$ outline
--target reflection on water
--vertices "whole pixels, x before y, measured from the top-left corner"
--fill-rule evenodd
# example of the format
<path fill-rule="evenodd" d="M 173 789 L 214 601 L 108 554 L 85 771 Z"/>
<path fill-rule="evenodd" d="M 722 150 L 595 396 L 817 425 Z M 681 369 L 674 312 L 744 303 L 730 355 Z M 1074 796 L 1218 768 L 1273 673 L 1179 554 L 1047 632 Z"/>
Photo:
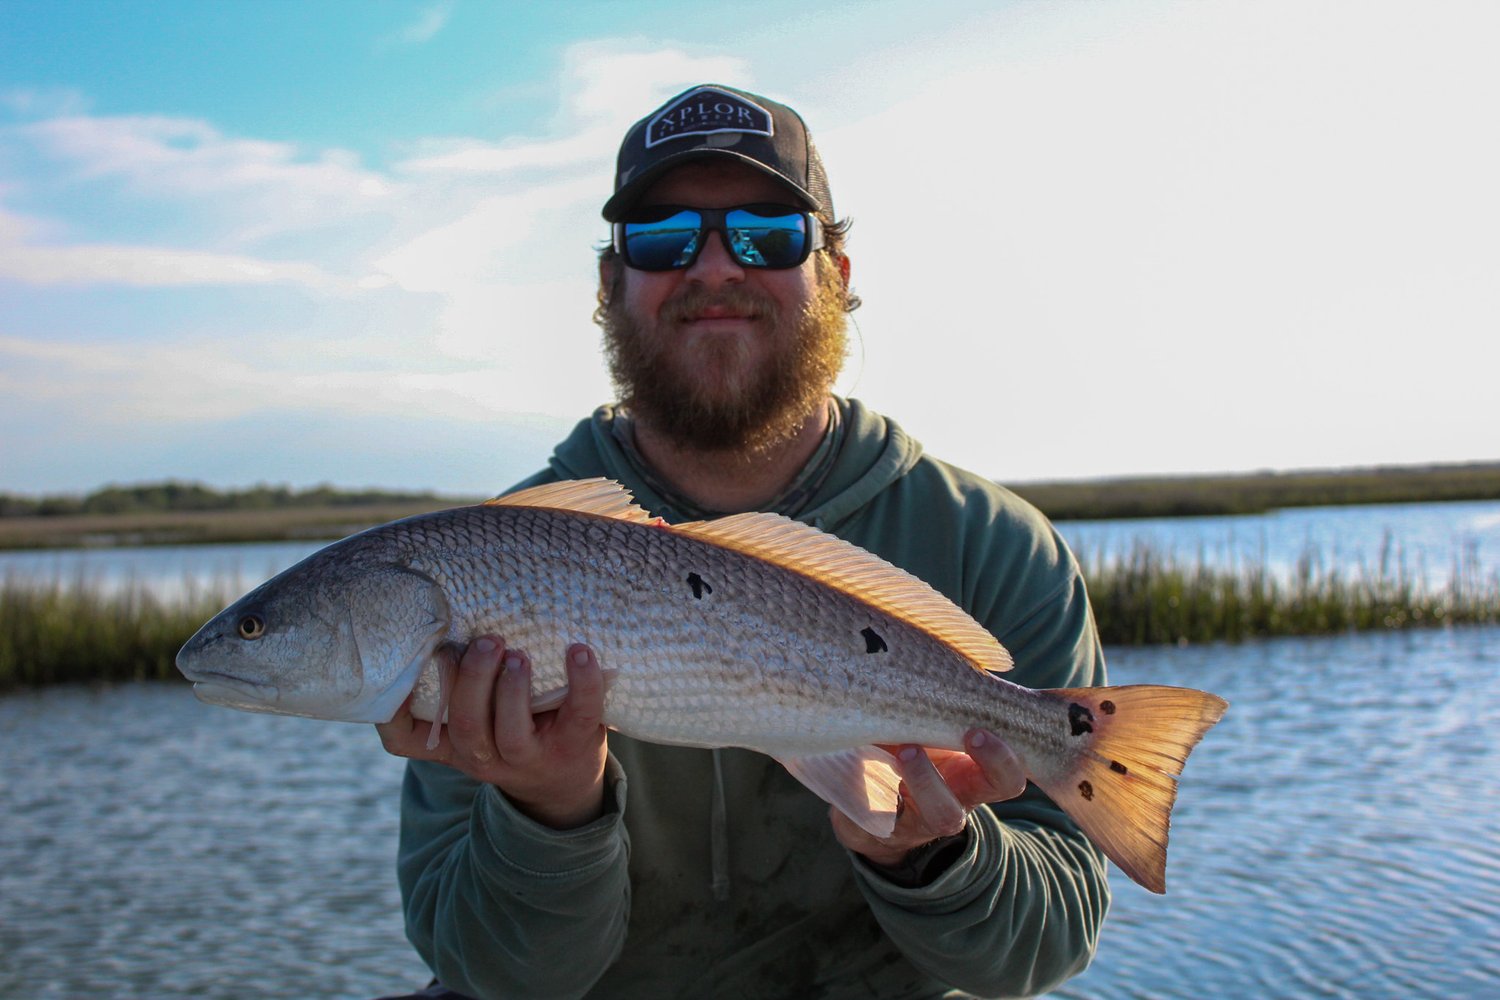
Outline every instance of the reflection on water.
<path fill-rule="evenodd" d="M 0 700 L 0 997 L 361 997 L 422 983 L 425 969 L 403 938 L 394 868 L 400 762 L 383 754 L 372 728 L 226 711 L 199 704 L 185 684 L 55 689 Z"/>
<path fill-rule="evenodd" d="M 1387 504 L 1283 509 L 1257 515 L 1058 522 L 1058 530 L 1082 558 L 1106 560 L 1129 552 L 1138 542 L 1193 565 L 1200 561 L 1217 567 L 1265 566 L 1275 572 L 1288 572 L 1307 556 L 1314 558 L 1312 569 L 1409 580 L 1429 586 L 1446 586 L 1458 565 L 1466 562 L 1490 573 L 1500 566 L 1500 500 L 1441 503 Z"/>
<path fill-rule="evenodd" d="M 1058 522 L 1058 530 L 1082 558 L 1107 559 L 1129 552 L 1139 541 L 1193 564 L 1232 567 L 1263 564 L 1274 571 L 1290 570 L 1309 551 L 1324 561 L 1318 568 L 1401 575 L 1439 587 L 1448 583 L 1456 560 L 1473 559 L 1487 575 L 1500 566 L 1500 501 L 1374 505 L 1290 509 L 1246 516 Z M 138 584 L 166 597 L 178 597 L 188 592 L 223 591 L 226 602 L 322 547 L 320 542 L 275 542 L 246 544 L 0 552 L 0 579 L 9 576 L 67 583 L 84 579 L 110 589 Z"/>
<path fill-rule="evenodd" d="M 1111 680 L 1200 686 L 1226 696 L 1232 707 L 1188 762 L 1174 818 L 1167 897 L 1155 897 L 1117 876 L 1115 905 L 1094 967 L 1056 995 L 1068 997 L 1455 997 L 1500 996 L 1500 755 L 1491 728 L 1500 699 L 1500 629 L 1494 627 L 1259 642 L 1238 647 L 1111 650 Z"/>
<path fill-rule="evenodd" d="M 1156 897 L 1115 875 L 1116 901 L 1094 967 L 1056 994 L 1061 997 L 1444 997 L 1500 995 L 1500 758 L 1491 727 L 1500 698 L 1500 628 L 1488 627 L 1176 649 L 1111 650 L 1112 681 L 1186 684 L 1214 690 L 1231 700 L 1231 710 L 1190 760 L 1175 817 L 1167 897 Z M 371 728 L 232 712 L 198 704 L 184 686 L 57 690 L 0 698 L 0 997 L 371 996 L 422 982 L 424 970 L 402 937 L 393 868 L 400 763 L 382 754 Z"/>
<path fill-rule="evenodd" d="M 163 598 L 177 599 L 189 594 L 222 593 L 226 603 L 322 547 L 325 542 L 273 542 L 212 545 L 183 545 L 0 552 L 0 579 L 7 577 L 68 584 L 83 582 L 109 590 L 140 586 Z"/>

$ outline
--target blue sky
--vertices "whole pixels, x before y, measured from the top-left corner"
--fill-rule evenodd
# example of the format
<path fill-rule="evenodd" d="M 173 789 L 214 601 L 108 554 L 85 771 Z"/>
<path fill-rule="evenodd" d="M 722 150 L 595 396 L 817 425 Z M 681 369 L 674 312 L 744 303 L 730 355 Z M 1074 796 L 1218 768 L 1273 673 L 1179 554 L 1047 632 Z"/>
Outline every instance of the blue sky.
<path fill-rule="evenodd" d="M 1002 480 L 1500 459 L 1494 374 L 1500 361 L 1500 134 L 1492 126 L 1500 13 L 1492 3 L 1294 2 L 763 3 L 725 7 L 678 3 L 73 3 L 0 1 L 0 491 L 38 493 L 173 477 L 233 487 L 262 481 L 492 492 L 539 466 L 558 437 L 611 393 L 591 322 L 593 261 L 616 145 L 626 126 L 676 91 L 707 81 L 741 85 L 795 105 L 810 122 L 829 167 L 837 210 L 853 218 L 854 284 L 865 300 L 841 389 L 891 414 L 938 455 Z"/>

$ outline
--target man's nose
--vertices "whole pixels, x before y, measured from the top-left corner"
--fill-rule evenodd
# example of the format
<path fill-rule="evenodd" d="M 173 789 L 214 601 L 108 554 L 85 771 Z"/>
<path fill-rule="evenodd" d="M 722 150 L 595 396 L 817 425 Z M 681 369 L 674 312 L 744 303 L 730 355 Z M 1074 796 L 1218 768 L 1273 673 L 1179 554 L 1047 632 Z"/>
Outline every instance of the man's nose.
<path fill-rule="evenodd" d="M 701 237 L 705 242 L 696 259 L 686 272 L 688 279 L 710 287 L 744 281 L 745 269 L 728 250 L 723 233 L 717 229 L 702 233 Z"/>

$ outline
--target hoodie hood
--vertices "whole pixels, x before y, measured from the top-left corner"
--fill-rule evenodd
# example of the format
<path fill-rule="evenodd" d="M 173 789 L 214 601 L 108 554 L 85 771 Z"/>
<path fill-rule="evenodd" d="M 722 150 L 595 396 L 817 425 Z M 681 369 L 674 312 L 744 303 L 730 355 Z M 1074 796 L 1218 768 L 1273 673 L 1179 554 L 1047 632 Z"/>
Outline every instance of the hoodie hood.
<path fill-rule="evenodd" d="M 894 422 L 854 399 L 835 398 L 845 423 L 845 437 L 830 473 L 805 508 L 792 516 L 832 533 L 882 491 L 913 469 L 922 454 L 921 445 Z M 687 519 L 663 496 L 641 479 L 632 461 L 615 438 L 612 429 L 616 406 L 607 404 L 579 423 L 549 459 L 549 468 L 516 488 L 557 479 L 576 479 L 603 476 L 620 482 L 629 489 L 642 507 L 672 523 Z"/>

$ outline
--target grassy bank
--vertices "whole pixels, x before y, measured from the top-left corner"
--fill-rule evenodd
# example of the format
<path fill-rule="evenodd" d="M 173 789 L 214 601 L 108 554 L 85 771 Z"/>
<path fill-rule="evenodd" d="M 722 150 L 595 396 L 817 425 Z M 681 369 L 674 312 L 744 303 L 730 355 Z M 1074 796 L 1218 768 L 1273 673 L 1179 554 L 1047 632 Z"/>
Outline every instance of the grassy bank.
<path fill-rule="evenodd" d="M 62 683 L 177 678 L 173 660 L 181 644 L 230 598 L 224 594 L 196 594 L 179 601 L 161 601 L 140 587 L 114 593 L 87 583 L 38 582 L 7 579 L 0 586 L 0 689 Z"/>
<path fill-rule="evenodd" d="M 1146 547 L 1138 547 L 1125 559 L 1085 566 L 1101 636 L 1107 645 L 1193 643 L 1285 635 L 1337 634 L 1352 631 L 1500 622 L 1500 579 L 1470 562 L 1459 567 L 1445 587 L 1426 592 L 1402 576 L 1352 576 L 1335 568 L 1320 570 L 1321 560 L 1310 555 L 1288 579 L 1254 567 L 1238 573 L 1182 563 Z M 88 583 L 48 584 L 6 579 L 0 586 L 0 689 L 58 683 L 177 678 L 173 660 L 180 645 L 233 595 L 225 593 L 197 594 L 178 602 L 161 602 L 139 588 L 112 594 Z"/>
<path fill-rule="evenodd" d="M 1432 502 L 1500 499 L 1500 463 L 1459 464 L 1170 477 L 1141 477 L 1070 482 L 1005 483 L 1015 492 L 1032 502 L 1054 520 L 1085 520 L 1264 513 L 1271 510 L 1299 507 L 1382 503 Z"/>
<path fill-rule="evenodd" d="M 1260 565 L 1237 572 L 1178 560 L 1140 544 L 1123 558 L 1106 562 L 1084 556 L 1084 569 L 1102 639 L 1107 645 L 1142 645 L 1228 641 L 1287 635 L 1316 635 L 1410 627 L 1500 623 L 1500 577 L 1485 574 L 1473 558 L 1463 560 L 1443 587 L 1424 588 L 1402 573 L 1353 573 L 1336 565 L 1327 566 L 1317 553 L 1307 552 L 1290 575 L 1273 574 Z"/>
<path fill-rule="evenodd" d="M 0 517 L 0 549 L 38 549 L 181 544 L 223 544 L 247 542 L 333 540 L 371 526 L 415 514 L 454 505 L 453 501 L 432 500 L 425 500 L 253 510 L 141 512 L 114 514 L 73 514 Z"/>
<path fill-rule="evenodd" d="M 390 494 L 340 491 L 324 487 L 299 492 L 278 486 L 223 493 L 193 484 L 164 483 L 107 488 L 85 496 L 25 497 L 0 493 L 0 549 L 51 548 L 118 545 L 183 544 L 335 539 L 366 527 L 414 514 L 479 500 L 423 494 Z M 1258 513 L 1279 508 L 1323 505 L 1500 499 L 1500 463 L 1465 464 L 1181 477 L 1155 477 L 1069 482 L 1005 483 L 1055 520 L 1098 519 Z"/>

